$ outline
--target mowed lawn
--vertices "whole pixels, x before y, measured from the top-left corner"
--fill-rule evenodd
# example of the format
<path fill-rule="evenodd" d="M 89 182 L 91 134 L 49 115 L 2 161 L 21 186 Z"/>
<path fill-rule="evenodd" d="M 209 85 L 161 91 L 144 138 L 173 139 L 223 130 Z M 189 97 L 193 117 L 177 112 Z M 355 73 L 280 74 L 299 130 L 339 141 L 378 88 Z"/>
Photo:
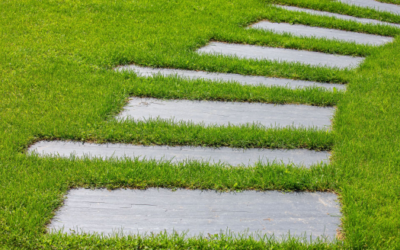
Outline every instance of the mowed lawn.
<path fill-rule="evenodd" d="M 346 5 L 328 0 L 157 0 L 0 0 L 0 249 L 154 249 L 158 248 L 175 249 L 203 248 L 226 249 L 364 249 L 400 249 L 400 50 L 399 29 L 385 26 L 363 25 L 353 22 L 286 11 L 272 7 L 270 3 L 286 4 L 391 22 L 400 23 L 400 16 Z M 201 189 L 228 191 L 238 190 L 328 191 L 339 194 L 343 216 L 337 242 L 306 242 L 296 239 L 278 241 L 271 239 L 236 238 L 229 235 L 213 235 L 200 238 L 187 238 L 177 235 L 157 235 L 102 238 L 98 235 L 67 235 L 47 233 L 46 226 L 62 204 L 65 193 L 73 187 L 102 188 L 142 188 L 155 187 Z M 185 166 L 151 161 L 42 158 L 26 155 L 27 147 L 38 140 L 68 140 L 99 143 L 112 142 L 148 145 L 173 145 L 222 146 L 248 148 L 301 148 L 332 151 L 331 165 L 317 165 L 309 169 L 274 164 L 249 168 L 219 168 L 196 162 Z M 265 128 L 258 126 L 205 127 L 186 123 L 176 124 L 166 121 L 155 120 L 144 122 L 114 120 L 130 96 L 177 99 L 300 104 L 337 107 L 332 130 L 325 131 L 303 128 Z M 344 70 L 265 61 L 256 61 L 212 55 L 199 55 L 194 52 L 211 41 L 217 41 L 307 50 L 335 54 L 368 57 L 358 69 Z M 114 67 L 132 63 L 145 66 L 176 68 L 349 84 L 346 92 L 315 89 L 290 90 L 279 87 L 247 86 L 201 80 L 191 81 L 170 77 L 140 78 L 134 74 L 114 72 Z M 379 47 L 313 38 L 301 38 L 245 28 L 250 24 L 263 19 L 278 22 L 294 23 L 396 37 L 395 42 Z"/>

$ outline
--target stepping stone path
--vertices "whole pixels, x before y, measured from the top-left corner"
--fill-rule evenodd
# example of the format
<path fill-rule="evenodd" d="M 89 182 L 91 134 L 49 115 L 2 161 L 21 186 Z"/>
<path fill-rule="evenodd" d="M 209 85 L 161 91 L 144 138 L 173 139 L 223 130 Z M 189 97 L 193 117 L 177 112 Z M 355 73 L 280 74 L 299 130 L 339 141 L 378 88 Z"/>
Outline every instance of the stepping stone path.
<path fill-rule="evenodd" d="M 195 124 L 214 125 L 234 125 L 259 124 L 268 127 L 286 127 L 290 126 L 299 127 L 314 127 L 327 129 L 331 124 L 331 119 L 334 112 L 334 108 L 300 105 L 280 105 L 257 103 L 224 102 L 204 101 L 172 100 L 163 100 L 151 98 L 139 98 L 133 97 L 129 102 L 122 113 L 116 118 L 121 119 L 132 119 L 142 121 L 159 118 L 165 120 L 172 120 L 175 122 L 191 122 Z"/>
<path fill-rule="evenodd" d="M 336 234 L 337 226 L 340 222 L 340 212 L 336 196 L 332 193 L 283 193 L 275 191 L 261 192 L 251 191 L 224 193 L 220 193 L 213 191 L 187 190 L 178 189 L 174 192 L 167 189 L 129 190 L 116 190 L 110 191 L 102 189 L 93 190 L 83 189 L 69 190 L 64 206 L 58 212 L 49 227 L 52 230 L 63 230 L 67 233 L 72 233 L 67 229 L 73 229 L 79 232 L 110 234 L 117 231 L 127 234 L 142 234 L 152 232 L 156 234 L 165 230 L 169 233 L 175 232 L 182 233 L 190 229 L 187 236 L 217 234 L 228 229 L 234 232 L 245 232 L 247 229 L 249 234 L 287 235 L 303 237 L 304 231 L 313 232 L 312 238 L 321 237 L 330 239 L 332 235 Z"/>
<path fill-rule="evenodd" d="M 237 193 L 220 193 L 213 191 L 156 189 L 140 190 L 119 190 L 109 191 L 101 189 L 94 190 L 74 189 L 68 192 L 65 203 L 57 213 L 48 229 L 58 230 L 75 230 L 79 233 L 111 233 L 122 229 L 127 234 L 170 232 L 188 232 L 188 236 L 214 234 L 230 230 L 234 233 L 242 233 L 246 232 L 273 235 L 280 237 L 289 233 L 293 236 L 325 237 L 329 240 L 334 240 L 340 223 L 340 210 L 336 195 L 331 193 L 283 193 L 275 191 L 262 192 L 248 191 Z M 152 118 L 171 119 L 175 122 L 192 122 L 196 124 L 224 126 L 229 124 L 233 126 L 256 123 L 267 127 L 272 126 L 283 127 L 287 126 L 328 128 L 333 114 L 333 108 L 314 107 L 305 105 L 274 105 L 270 104 L 178 100 L 159 100 L 151 98 L 139 98 L 133 97 L 117 119 L 132 119 L 142 121 Z M 108 159 L 114 157 L 163 160 L 176 163 L 194 160 L 204 161 L 225 166 L 253 166 L 258 162 L 265 163 L 274 161 L 286 164 L 294 164 L 299 167 L 308 167 L 319 162 L 328 163 L 329 153 L 298 149 L 292 150 L 245 149 L 194 147 L 145 146 L 118 144 L 101 144 L 70 142 L 49 142 L 43 141 L 34 144 L 27 152 L 44 156 L 53 156 L 66 157 L 70 156 Z M 281 62 L 295 62 L 320 67 L 355 68 L 362 62 L 365 58 L 335 55 L 306 51 L 214 42 L 198 50 L 199 54 L 215 54 L 260 60 L 273 60 Z M 164 77 L 173 76 L 190 80 L 202 79 L 221 82 L 234 82 L 244 85 L 278 86 L 292 89 L 308 87 L 318 87 L 331 90 L 344 89 L 344 85 L 330 84 L 255 76 L 244 76 L 235 74 L 212 73 L 174 69 L 155 69 L 131 65 L 116 68 L 116 71 L 133 71 L 143 77 L 153 77 L 157 75 Z M 363 44 L 380 45 L 392 41 L 392 38 L 299 25 L 280 24 L 263 21 L 250 27 L 268 30 L 278 33 L 289 33 L 295 36 L 316 37 Z M 311 10 L 288 6 L 277 6 L 283 9 L 336 18 L 366 24 L 389 25 L 396 27 L 400 25 L 320 11 Z M 372 0 L 340 0 L 341 2 L 400 14 L 400 6 L 380 3 Z"/>
<path fill-rule="evenodd" d="M 236 82 L 243 85 L 259 86 L 257 85 L 283 87 L 291 89 L 306 88 L 310 88 L 314 87 L 327 89 L 332 91 L 334 87 L 338 90 L 345 90 L 346 86 L 342 84 L 329 84 L 310 81 L 306 81 L 287 79 L 276 78 L 257 76 L 247 76 L 236 74 L 213 73 L 201 71 L 197 71 L 174 69 L 151 68 L 132 65 L 117 67 L 115 71 L 122 72 L 126 71 L 131 72 L 135 72 L 138 76 L 145 77 L 152 77 L 156 76 L 173 77 L 175 76 L 184 79 L 189 79 L 196 80 L 201 79 L 222 82 Z"/>
<path fill-rule="evenodd" d="M 358 23 L 367 24 L 371 24 L 387 26 L 392 26 L 398 28 L 400 28 L 400 24 L 396 24 L 385 22 L 380 21 L 372 19 L 362 18 L 353 17 L 353 16 L 344 15 L 333 13 L 308 9 L 291 6 L 274 5 L 277 7 L 291 11 L 298 12 L 302 12 L 314 15 L 321 16 L 334 17 L 338 19 L 357 22 Z"/>
<path fill-rule="evenodd" d="M 339 0 L 339 2 L 345 3 L 351 5 L 352 5 L 369 8 L 377 10 L 382 11 L 390 12 L 394 14 L 400 14 L 400 7 L 399 5 L 384 3 L 374 0 Z"/>
<path fill-rule="evenodd" d="M 268 60 L 283 62 L 292 62 L 306 64 L 313 66 L 322 66 L 342 68 L 355 68 L 365 59 L 361 57 L 342 56 L 315 52 L 290 49 L 264 47 L 252 45 L 235 44 L 231 44 L 219 42 L 211 42 L 206 46 L 198 50 L 198 54 L 218 54 L 226 56 L 234 56 L 247 59 Z"/>
<path fill-rule="evenodd" d="M 73 155 L 79 158 L 85 157 L 106 159 L 111 158 L 127 158 L 134 159 L 138 157 L 141 160 L 148 159 L 146 160 L 154 159 L 160 161 L 169 161 L 173 163 L 182 162 L 186 160 L 192 160 L 205 161 L 214 164 L 219 163 L 223 165 L 234 166 L 253 166 L 259 162 L 263 164 L 275 161 L 278 163 L 290 164 L 291 163 L 297 166 L 309 167 L 312 165 L 320 163 L 329 163 L 329 152 L 323 151 L 314 151 L 302 149 L 283 150 L 273 149 L 237 149 L 224 147 L 220 148 L 192 147 L 148 146 L 144 146 L 120 144 L 100 144 L 73 142 L 51 141 L 41 141 L 31 146 L 28 153 L 36 153 L 42 155 L 65 157 L 67 158 Z"/>
<path fill-rule="evenodd" d="M 252 28 L 261 29 L 275 32 L 276 33 L 287 33 L 298 36 L 323 38 L 335 40 L 340 40 L 350 42 L 354 42 L 358 44 L 381 45 L 386 44 L 384 43 L 392 42 L 395 38 L 367 34 L 363 34 L 347 31 L 338 30 L 307 26 L 303 25 L 296 24 L 292 25 L 288 23 L 274 23 L 267 21 L 262 21 L 251 26 Z"/>

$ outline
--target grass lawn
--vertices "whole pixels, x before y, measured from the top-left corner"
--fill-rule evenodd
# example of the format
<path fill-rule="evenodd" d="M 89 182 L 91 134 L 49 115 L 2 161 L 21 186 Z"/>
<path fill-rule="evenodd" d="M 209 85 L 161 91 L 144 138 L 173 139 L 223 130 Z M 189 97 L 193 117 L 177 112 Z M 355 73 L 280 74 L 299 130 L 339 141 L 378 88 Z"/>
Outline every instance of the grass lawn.
<path fill-rule="evenodd" d="M 298 6 L 396 23 L 400 23 L 400 16 L 346 5 L 328 0 L 86 0 L 0 0 L 0 249 L 151 249 L 159 248 L 270 249 L 400 249 L 400 28 L 361 24 L 329 17 L 318 17 L 271 7 L 270 3 Z M 280 242 L 271 239 L 256 240 L 251 238 L 235 239 L 228 234 L 186 239 L 178 235 L 158 235 L 102 238 L 98 235 L 76 235 L 48 234 L 46 228 L 67 191 L 72 187 L 141 188 L 154 187 L 231 190 L 333 191 L 339 194 L 343 214 L 340 240 L 332 242 L 319 241 L 307 244 L 293 238 Z M 332 151 L 331 165 L 319 165 L 306 169 L 276 164 L 251 168 L 218 168 L 196 162 L 183 166 L 152 161 L 142 162 L 133 160 L 111 161 L 80 159 L 41 158 L 26 155 L 27 146 L 44 139 L 143 144 L 148 145 L 191 145 L 254 148 L 303 148 Z M 157 120 L 145 122 L 126 121 L 119 122 L 113 118 L 122 108 L 130 96 L 179 99 L 300 104 L 337 107 L 332 130 L 324 131 L 305 128 L 268 128 L 253 126 L 204 127 L 187 123 L 176 124 Z M 324 52 L 334 54 L 368 57 L 358 69 L 345 70 L 266 61 L 257 61 L 211 55 L 198 55 L 194 51 L 210 41 L 241 43 Z M 117 73 L 112 68 L 131 63 L 140 65 L 288 78 L 333 83 L 349 84 L 346 92 L 312 89 L 292 90 L 276 87 L 250 86 L 201 80 L 191 81 L 169 77 L 141 78 L 132 73 Z M 397 37 L 393 43 L 378 47 L 313 38 L 303 38 L 244 28 L 250 24 L 263 19 L 278 22 L 295 23 Z"/>

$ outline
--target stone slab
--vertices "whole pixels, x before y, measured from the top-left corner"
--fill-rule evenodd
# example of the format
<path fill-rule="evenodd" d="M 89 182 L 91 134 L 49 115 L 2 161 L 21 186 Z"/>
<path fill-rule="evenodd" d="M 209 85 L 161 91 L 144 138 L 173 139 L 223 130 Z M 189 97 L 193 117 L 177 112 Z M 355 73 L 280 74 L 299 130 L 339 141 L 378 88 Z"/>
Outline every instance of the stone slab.
<path fill-rule="evenodd" d="M 258 103 L 234 102 L 200 101 L 178 100 L 165 100 L 150 98 L 141 98 L 133 97 L 116 119 L 133 119 L 137 121 L 142 121 L 159 118 L 165 120 L 172 120 L 176 123 L 182 121 L 205 125 L 230 125 L 259 124 L 268 127 L 288 127 L 286 126 L 300 127 L 329 128 L 331 124 L 331 119 L 335 109 L 331 107 L 322 107 L 302 105 L 282 105 Z"/>
<path fill-rule="evenodd" d="M 310 81 L 294 80 L 290 79 L 276 78 L 257 76 L 248 76 L 237 74 L 213 73 L 202 71 L 198 71 L 175 69 L 155 68 L 136 66 L 138 65 L 127 65 L 125 66 L 118 67 L 114 70 L 121 72 L 126 71 L 131 71 L 142 77 L 151 77 L 159 75 L 166 77 L 171 76 L 187 79 L 202 79 L 215 81 L 236 82 L 242 85 L 248 85 L 255 86 L 259 85 L 284 87 L 292 89 L 315 87 L 331 90 L 335 88 L 338 90 L 345 90 L 347 85 L 339 84 L 335 84 L 321 83 Z"/>
<path fill-rule="evenodd" d="M 350 5 L 354 5 L 367 8 L 375 9 L 381 11 L 385 11 L 390 12 L 394 14 L 400 14 L 400 7 L 399 5 L 384 3 L 374 0 L 337 0 L 340 2 L 345 3 Z"/>
<path fill-rule="evenodd" d="M 222 193 L 214 191 L 187 190 L 181 189 L 174 191 L 167 189 L 156 189 L 152 188 L 147 190 L 116 190 L 110 191 L 102 189 L 91 190 L 87 189 L 73 189 L 68 192 L 65 202 L 48 227 L 50 231 L 62 231 L 70 234 L 72 229 L 77 233 L 97 233 L 110 234 L 118 232 L 126 235 L 131 234 L 146 234 L 165 232 L 170 233 L 175 232 L 180 233 L 187 232 L 187 236 L 195 236 L 221 233 L 228 231 L 237 234 L 243 233 L 263 235 L 274 235 L 278 239 L 288 235 L 300 237 L 307 235 L 307 239 L 311 238 L 323 237 L 328 240 L 334 240 L 340 223 L 340 207 L 335 194 L 318 192 L 312 193 L 284 193 L 276 191 L 259 192 L 253 191 Z"/>
<path fill-rule="evenodd" d="M 323 151 L 314 151 L 303 149 L 280 150 L 276 149 L 243 149 L 223 147 L 219 148 L 178 146 L 174 147 L 168 146 L 145 146 L 125 144 L 100 144 L 76 142 L 56 141 L 41 141 L 32 145 L 28 150 L 29 154 L 35 153 L 41 156 L 46 156 L 69 157 L 72 155 L 79 158 L 83 157 L 107 159 L 112 158 L 128 158 L 133 159 L 137 157 L 141 160 L 148 159 L 154 159 L 160 161 L 171 161 L 172 163 L 183 162 L 190 160 L 194 160 L 208 162 L 212 164 L 218 163 L 225 166 L 253 166 L 258 162 L 264 164 L 274 162 L 288 164 L 292 163 L 296 166 L 309 167 L 315 164 L 322 163 L 329 163 L 329 152 Z"/>
<path fill-rule="evenodd" d="M 229 56 L 236 56 L 240 58 L 263 60 L 269 60 L 281 62 L 289 62 L 300 63 L 313 66 L 319 66 L 343 68 L 356 68 L 365 58 L 328 54 L 317 52 L 299 50 L 267 47 L 251 45 L 235 44 L 231 44 L 219 42 L 212 42 L 196 51 L 201 54 L 211 54 Z"/>
<path fill-rule="evenodd" d="M 262 21 L 249 26 L 252 28 L 260 29 L 282 34 L 284 33 L 288 33 L 292 35 L 306 37 L 312 37 L 330 39 L 343 41 L 350 42 L 354 42 L 358 44 L 375 45 L 382 45 L 393 41 L 395 38 L 376 35 L 366 34 L 354 32 L 339 30 L 323 28 L 319 27 L 313 27 L 304 25 L 296 24 L 293 25 L 288 23 L 274 23 L 267 21 Z"/>
<path fill-rule="evenodd" d="M 335 17 L 335 18 L 344 20 L 353 21 L 360 23 L 366 24 L 385 25 L 392 26 L 398 28 L 400 28 L 400 24 L 396 24 L 385 22 L 380 21 L 372 19 L 363 18 L 359 18 L 351 16 L 333 13 L 329 12 L 313 10 L 309 9 L 295 7 L 291 6 L 287 6 L 275 5 L 277 7 L 292 11 L 300 12 L 304 12 L 309 14 L 321 16 Z"/>

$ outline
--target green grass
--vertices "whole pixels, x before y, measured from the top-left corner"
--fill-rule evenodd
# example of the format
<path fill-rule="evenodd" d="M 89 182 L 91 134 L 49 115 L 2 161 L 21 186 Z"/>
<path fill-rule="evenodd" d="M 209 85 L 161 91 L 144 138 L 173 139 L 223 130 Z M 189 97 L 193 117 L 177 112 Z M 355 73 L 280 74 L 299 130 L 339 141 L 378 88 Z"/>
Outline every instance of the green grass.
<path fill-rule="evenodd" d="M 58 165 L 53 171 L 64 175 L 63 182 L 69 187 L 108 188 L 112 189 L 119 188 L 143 188 L 154 187 L 173 188 L 212 189 L 224 191 L 231 190 L 273 190 L 312 191 L 328 191 L 337 188 L 334 179 L 336 170 L 327 164 L 316 164 L 309 169 L 273 162 L 263 165 L 259 163 L 252 168 L 244 167 L 225 167 L 221 165 L 211 165 L 207 162 L 189 161 L 176 164 L 152 160 L 148 161 L 131 160 L 122 158 L 118 159 L 111 159 L 106 161 L 99 159 L 80 159 L 72 157 L 68 159 L 41 159 L 34 155 L 28 159 L 41 165 Z M 80 175 L 75 175 L 76 167 L 80 168 Z M 41 171 L 44 175 L 49 169 Z M 70 169 L 73 171 L 64 171 Z"/>
<path fill-rule="evenodd" d="M 335 106 L 342 97 L 345 91 L 329 90 L 318 88 L 289 89 L 282 87 L 269 87 L 260 85 L 256 86 L 244 86 L 235 82 L 225 82 L 205 80 L 190 80 L 173 77 L 166 77 L 158 76 L 150 78 L 139 78 L 134 74 L 126 74 L 124 79 L 131 83 L 131 87 L 128 90 L 128 96 L 149 97 L 153 97 L 163 99 L 178 99 L 201 100 L 224 101 L 249 102 L 257 102 L 282 104 L 286 103 L 303 104 L 318 106 Z"/>
<path fill-rule="evenodd" d="M 78 245 L 83 248 L 87 247 L 99 249 L 114 249 L 119 248 L 136 249 L 140 249 L 146 246 L 150 249 L 238 249 L 322 249 L 326 247 L 326 243 L 322 240 L 316 241 L 311 248 L 306 242 L 310 240 L 306 237 L 299 239 L 292 237 L 281 243 L 270 237 L 256 235 L 250 238 L 247 234 L 239 235 L 239 240 L 234 238 L 235 234 L 229 233 L 214 235 L 206 235 L 196 238 L 185 238 L 184 235 L 169 235 L 163 234 L 159 235 L 133 236 L 122 237 L 118 234 L 114 235 L 107 240 L 103 240 L 102 236 L 96 235 L 85 235 L 74 237 L 67 237 L 60 235 L 51 235 L 44 241 L 38 244 L 40 247 L 47 248 L 51 247 L 57 249 L 55 246 L 61 245 L 75 247 Z M 337 249 L 337 247 L 331 247 L 331 249 Z"/>
<path fill-rule="evenodd" d="M 1 0 L 0 6 L 0 249 L 102 249 L 151 248 L 326 249 L 396 249 L 400 247 L 400 149 L 399 112 L 400 54 L 399 29 L 372 25 L 363 25 L 337 19 L 290 12 L 270 7 L 267 2 L 287 4 L 400 23 L 400 16 L 345 5 L 327 0 L 284 0 L 274 1 L 244 0 L 190 1 L 163 0 L 117 1 L 97 0 L 77 1 L 47 0 L 39 1 L 29 0 L 13 1 Z M 295 238 L 280 242 L 273 240 L 235 239 L 227 235 L 187 239 L 178 236 L 118 237 L 102 238 L 98 236 L 47 234 L 44 228 L 61 205 L 64 193 L 72 187 L 142 188 L 153 187 L 237 190 L 333 191 L 339 194 L 342 205 L 343 241 L 303 243 Z M 196 145 L 271 148 L 306 148 L 320 150 L 333 150 L 332 165 L 320 165 L 307 169 L 275 164 L 250 168 L 225 168 L 194 162 L 185 166 L 151 161 L 140 162 L 133 160 L 114 161 L 44 158 L 26 155 L 25 150 L 31 143 L 44 139 L 170 145 Z M 113 117 L 132 95 L 161 98 L 279 103 L 291 103 L 337 107 L 332 131 L 317 131 L 310 129 L 278 129 L 253 126 L 207 127 L 190 124 L 174 124 L 163 121 L 135 122 L 116 122 Z M 290 63 L 245 60 L 220 56 L 198 55 L 193 51 L 212 40 L 263 45 L 356 56 L 367 56 L 365 63 L 357 70 L 345 70 L 313 67 Z M 129 63 L 151 66 L 280 77 L 332 83 L 349 83 L 347 92 L 330 92 L 319 90 L 292 90 L 206 81 L 191 81 L 158 77 L 151 79 L 138 78 L 133 74 L 120 74 L 111 70 L 116 66 Z M 379 48 L 317 39 L 300 38 L 244 28 L 250 24 L 262 19 L 355 31 L 396 37 L 395 42 Z"/>
<path fill-rule="evenodd" d="M 50 140 L 58 140 L 93 141 L 101 143 L 108 142 L 119 142 L 148 145 L 182 145 L 205 146 L 218 147 L 223 146 L 249 148 L 285 148 L 289 149 L 298 148 L 304 148 L 316 150 L 330 150 L 334 143 L 334 135 L 328 131 L 320 130 L 309 128 L 266 128 L 260 125 L 224 126 L 210 126 L 206 127 L 189 123 L 168 121 L 162 120 L 151 120 L 144 122 L 141 121 L 135 122 L 127 120 L 123 122 L 112 121 L 106 124 L 88 124 L 84 130 L 67 130 L 49 134 L 38 134 L 35 140 L 43 139 Z"/>

